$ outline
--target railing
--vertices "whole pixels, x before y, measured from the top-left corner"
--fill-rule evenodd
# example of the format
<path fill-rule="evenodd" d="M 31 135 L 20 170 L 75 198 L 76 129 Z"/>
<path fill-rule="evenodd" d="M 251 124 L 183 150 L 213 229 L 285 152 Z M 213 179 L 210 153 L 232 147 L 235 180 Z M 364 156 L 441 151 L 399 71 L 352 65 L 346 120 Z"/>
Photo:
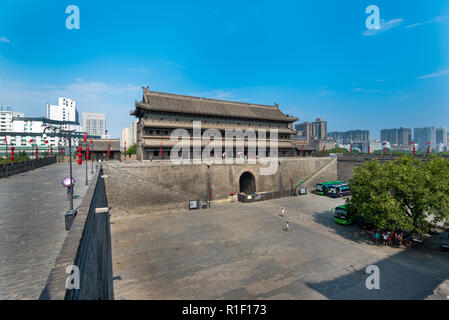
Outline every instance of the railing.
<path fill-rule="evenodd" d="M 45 288 L 42 292 L 40 299 L 61 300 L 113 300 L 112 267 L 112 255 L 110 225 L 108 206 L 102 167 L 96 173 L 81 205 L 77 210 L 77 215 L 65 240 L 63 246 L 55 264 L 55 268 L 51 272 Z M 69 276 L 75 277 L 79 282 L 79 287 L 66 284 Z M 68 268 L 78 270 L 72 275 L 66 273 Z"/>
<path fill-rule="evenodd" d="M 4 178 L 20 173 L 35 169 L 44 166 L 58 162 L 56 156 L 51 156 L 53 157 L 48 157 L 29 160 L 9 163 L 0 164 L 0 178 Z"/>

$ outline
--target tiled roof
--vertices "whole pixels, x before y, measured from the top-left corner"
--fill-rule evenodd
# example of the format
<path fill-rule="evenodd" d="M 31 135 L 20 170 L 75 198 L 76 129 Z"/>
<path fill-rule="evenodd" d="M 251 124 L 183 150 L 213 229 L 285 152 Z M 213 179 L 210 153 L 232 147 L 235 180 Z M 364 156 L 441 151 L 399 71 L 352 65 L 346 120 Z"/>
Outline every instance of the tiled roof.
<path fill-rule="evenodd" d="M 286 115 L 280 110 L 277 105 L 273 106 L 262 105 L 212 99 L 173 94 L 151 91 L 144 89 L 144 96 L 142 102 L 135 102 L 136 109 L 131 114 L 136 116 L 136 112 L 139 108 L 148 110 L 183 113 L 232 117 L 255 119 L 264 119 L 293 122 L 299 119 Z"/>

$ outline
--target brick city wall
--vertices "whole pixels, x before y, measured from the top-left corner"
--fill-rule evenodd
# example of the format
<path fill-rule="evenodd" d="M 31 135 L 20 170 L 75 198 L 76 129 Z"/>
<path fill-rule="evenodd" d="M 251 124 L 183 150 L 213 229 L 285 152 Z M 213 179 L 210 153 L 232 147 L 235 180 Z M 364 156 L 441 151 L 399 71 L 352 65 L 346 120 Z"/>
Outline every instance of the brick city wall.
<path fill-rule="evenodd" d="M 160 210 L 178 208 L 187 208 L 189 200 L 198 200 L 205 202 L 209 196 L 209 184 L 212 190 L 212 201 L 229 200 L 231 192 L 239 194 L 239 178 L 245 172 L 251 172 L 255 178 L 256 192 L 290 190 L 292 181 L 295 186 L 300 181 L 309 178 L 305 186 L 312 186 L 319 182 L 337 179 L 337 159 L 325 158 L 302 158 L 279 160 L 278 170 L 272 175 L 260 175 L 259 169 L 268 165 L 254 164 L 214 164 L 210 165 L 204 164 L 191 164 L 175 165 L 168 161 L 156 162 L 145 162 L 133 161 L 117 163 L 105 163 L 104 167 L 107 196 L 110 204 L 114 210 L 130 214 L 149 212 L 149 209 Z"/>
<path fill-rule="evenodd" d="M 396 156 L 390 155 L 371 155 L 345 154 L 338 157 L 337 172 L 338 170 L 338 180 L 348 181 L 352 178 L 355 168 L 364 164 L 364 163 L 373 159 L 377 159 L 380 163 L 384 163 L 388 161 L 393 161 L 399 158 L 401 156 L 395 155 Z M 426 156 L 417 156 L 417 158 L 424 161 L 429 158 Z"/>
<path fill-rule="evenodd" d="M 48 157 L 35 159 L 30 160 L 4 164 L 0 164 L 0 178 L 4 178 L 6 175 L 11 176 L 20 173 L 35 169 L 41 167 L 58 162 L 55 156 L 52 157 Z"/>

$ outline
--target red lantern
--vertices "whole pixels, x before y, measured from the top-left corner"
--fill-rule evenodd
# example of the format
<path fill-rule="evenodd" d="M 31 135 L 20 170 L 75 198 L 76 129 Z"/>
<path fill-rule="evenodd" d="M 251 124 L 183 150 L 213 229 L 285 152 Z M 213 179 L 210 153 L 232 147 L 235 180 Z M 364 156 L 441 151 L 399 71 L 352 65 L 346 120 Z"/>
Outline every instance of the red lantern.
<path fill-rule="evenodd" d="M 15 157 L 14 156 L 15 147 L 12 146 L 11 148 L 10 157 L 11 162 L 14 162 Z"/>
<path fill-rule="evenodd" d="M 53 149 L 51 145 L 50 150 L 50 156 L 53 156 Z"/>
<path fill-rule="evenodd" d="M 36 147 L 35 153 L 35 157 L 37 160 L 38 156 L 38 147 Z"/>
<path fill-rule="evenodd" d="M 79 165 L 82 165 L 82 148 L 80 147 L 78 147 L 77 152 L 78 150 L 78 154 L 77 155 L 78 159 L 77 161 Z"/>
<path fill-rule="evenodd" d="M 86 160 L 89 160 L 89 147 L 87 147 L 86 150 Z"/>

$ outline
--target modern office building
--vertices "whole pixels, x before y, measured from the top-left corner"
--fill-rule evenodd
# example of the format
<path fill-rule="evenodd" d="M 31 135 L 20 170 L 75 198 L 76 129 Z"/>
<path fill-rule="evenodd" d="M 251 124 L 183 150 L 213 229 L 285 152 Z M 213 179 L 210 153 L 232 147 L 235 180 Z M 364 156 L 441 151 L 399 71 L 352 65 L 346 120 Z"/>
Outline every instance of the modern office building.
<path fill-rule="evenodd" d="M 321 118 L 317 118 L 315 122 L 308 122 L 308 121 L 295 125 L 296 134 L 293 140 L 302 141 L 302 140 L 307 144 L 311 144 L 315 140 L 319 140 L 327 138 L 327 121 L 325 121 Z"/>
<path fill-rule="evenodd" d="M 362 143 L 367 143 L 370 139 L 370 135 L 368 130 L 349 130 L 351 131 L 341 132 L 332 132 L 328 133 L 328 136 L 340 144 Z"/>
<path fill-rule="evenodd" d="M 83 131 L 87 133 L 87 135 L 99 136 L 103 138 L 107 137 L 106 136 L 106 127 L 105 114 L 103 113 L 99 113 L 83 112 L 82 115 L 82 125 Z"/>
<path fill-rule="evenodd" d="M 240 130 L 244 132 L 251 128 L 256 136 L 256 146 L 260 148 L 262 140 L 266 145 L 266 154 L 256 154 L 260 157 L 270 156 L 287 157 L 297 155 L 297 147 L 292 143 L 291 135 L 295 133 L 293 129 L 293 123 L 299 119 L 282 113 L 277 104 L 273 106 L 253 104 L 196 97 L 158 92 L 151 91 L 147 88 L 143 88 L 143 101 L 135 103 L 135 110 L 130 113 L 138 118 L 137 127 L 137 160 L 169 159 L 172 147 L 179 143 L 170 139 L 173 131 L 179 128 L 189 135 L 190 157 L 193 157 L 192 145 L 199 142 L 203 151 L 209 144 L 209 140 L 199 141 L 193 137 L 194 124 L 200 122 L 202 135 L 207 130 L 221 136 L 222 154 L 210 154 L 214 157 L 234 158 L 239 156 L 248 155 L 248 142 L 246 138 L 242 146 L 237 145 L 237 139 L 226 140 L 226 131 Z M 277 130 L 277 147 L 274 154 L 270 154 L 270 133 L 272 129 Z M 225 146 L 229 141 L 231 145 L 226 150 Z M 179 157 L 188 157 L 181 153 Z"/>
<path fill-rule="evenodd" d="M 448 145 L 448 135 L 446 126 L 441 128 L 436 128 L 436 143 L 437 145 L 442 144 L 443 146 L 444 147 Z"/>
<path fill-rule="evenodd" d="M 426 152 L 427 150 L 427 145 L 429 142 L 431 151 L 436 151 L 436 131 L 435 127 L 423 127 L 419 128 L 414 128 L 414 143 L 418 145 L 418 150 L 421 151 Z"/>
<path fill-rule="evenodd" d="M 127 147 L 128 147 L 136 143 L 137 143 L 137 121 L 133 122 L 132 122 L 129 128 L 128 127 L 123 129 L 122 131 L 121 148 L 125 148 L 125 142 Z"/>
<path fill-rule="evenodd" d="M 76 110 L 76 102 L 68 98 L 58 97 L 58 105 L 51 105 L 47 102 L 47 119 L 65 122 L 79 122 L 79 116 Z M 63 129 L 74 130 L 81 129 L 75 127 L 72 125 L 65 124 L 61 126 Z"/>
<path fill-rule="evenodd" d="M 13 118 L 24 117 L 24 115 L 25 114 L 12 111 L 12 108 L 8 107 L 2 107 L 4 106 L 0 107 L 0 132 L 8 132 L 13 131 L 12 124 L 13 126 Z"/>
<path fill-rule="evenodd" d="M 381 141 L 386 141 L 390 143 L 392 145 L 399 145 L 406 146 L 410 145 L 410 144 L 412 140 L 412 130 L 409 128 L 404 128 L 400 127 L 402 128 L 386 129 L 382 129 L 381 132 Z"/>

